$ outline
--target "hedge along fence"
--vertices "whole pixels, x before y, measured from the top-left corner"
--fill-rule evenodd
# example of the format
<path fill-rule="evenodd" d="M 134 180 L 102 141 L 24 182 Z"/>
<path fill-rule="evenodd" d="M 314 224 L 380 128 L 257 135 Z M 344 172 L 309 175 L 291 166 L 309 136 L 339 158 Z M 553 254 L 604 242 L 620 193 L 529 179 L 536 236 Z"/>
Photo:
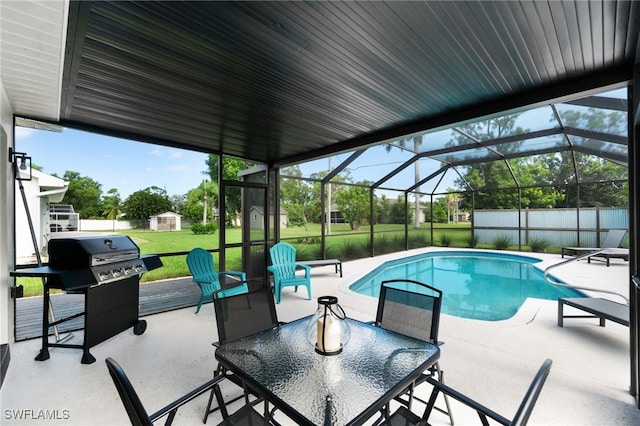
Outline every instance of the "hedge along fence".
<path fill-rule="evenodd" d="M 491 243 L 497 238 L 508 237 L 514 246 L 528 246 L 530 241 L 543 240 L 551 247 L 576 246 L 587 247 L 599 247 L 609 229 L 628 229 L 629 224 L 628 207 L 612 207 L 610 208 L 570 208 L 562 209 L 552 208 L 548 209 L 478 210 L 473 211 L 473 226 L 474 234 L 480 243 Z M 624 247 L 627 243 L 628 235 L 623 242 Z"/>

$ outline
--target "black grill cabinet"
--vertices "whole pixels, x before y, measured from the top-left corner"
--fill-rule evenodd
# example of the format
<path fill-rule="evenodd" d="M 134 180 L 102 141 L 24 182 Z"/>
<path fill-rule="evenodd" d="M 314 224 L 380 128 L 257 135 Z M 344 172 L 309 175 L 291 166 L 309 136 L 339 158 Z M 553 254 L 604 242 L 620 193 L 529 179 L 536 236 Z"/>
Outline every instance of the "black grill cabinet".
<path fill-rule="evenodd" d="M 147 323 L 139 318 L 139 280 L 142 273 L 161 267 L 162 263 L 157 255 L 140 255 L 138 247 L 128 236 L 115 236 L 58 238 L 49 241 L 49 265 L 11 271 L 11 276 L 21 276 L 42 277 L 44 285 L 42 333 L 42 347 L 35 359 L 41 362 L 49 358 L 49 347 L 75 348 L 83 350 L 81 362 L 87 365 L 96 361 L 89 351 L 90 348 L 129 328 L 133 328 L 134 333 L 138 335 L 144 333 Z M 48 314 L 51 289 L 61 289 L 68 293 L 84 294 L 84 311 L 74 315 L 51 322 Z M 49 328 L 80 316 L 84 316 L 84 337 L 82 345 L 49 342 Z"/>

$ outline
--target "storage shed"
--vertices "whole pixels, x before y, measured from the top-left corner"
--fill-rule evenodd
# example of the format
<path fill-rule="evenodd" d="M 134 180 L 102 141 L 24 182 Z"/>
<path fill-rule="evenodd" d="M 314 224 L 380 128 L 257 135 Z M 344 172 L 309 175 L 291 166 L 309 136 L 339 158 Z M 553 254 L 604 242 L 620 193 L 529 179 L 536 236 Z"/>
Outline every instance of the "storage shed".
<path fill-rule="evenodd" d="M 251 206 L 250 211 L 250 225 L 251 229 L 258 229 L 262 230 L 264 227 L 264 211 L 261 207 L 257 206 Z M 288 221 L 288 216 L 287 212 L 283 208 L 279 208 L 279 213 L 278 217 L 280 224 L 280 228 L 286 228 Z M 270 226 L 273 226 L 273 215 L 270 215 Z"/>
<path fill-rule="evenodd" d="M 181 215 L 171 212 L 165 212 L 150 217 L 150 229 L 154 231 L 181 231 Z"/>

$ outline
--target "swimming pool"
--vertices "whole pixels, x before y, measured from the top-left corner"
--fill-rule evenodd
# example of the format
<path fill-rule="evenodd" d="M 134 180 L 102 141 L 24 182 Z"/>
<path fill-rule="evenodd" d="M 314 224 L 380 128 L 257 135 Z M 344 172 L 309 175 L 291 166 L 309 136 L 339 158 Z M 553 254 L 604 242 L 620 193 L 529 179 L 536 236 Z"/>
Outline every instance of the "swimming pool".
<path fill-rule="evenodd" d="M 584 294 L 576 290 L 551 285 L 545 280 L 543 272 L 533 265 L 541 260 L 527 256 L 476 251 L 449 251 L 427 253 L 386 262 L 357 281 L 349 287 L 353 292 L 378 298 L 380 283 L 385 280 L 401 278 L 411 279 L 429 284 L 443 291 L 442 313 L 467 318 L 490 321 L 496 321 L 512 318 L 528 297 L 542 299 L 555 300 L 560 297 L 584 297 Z"/>

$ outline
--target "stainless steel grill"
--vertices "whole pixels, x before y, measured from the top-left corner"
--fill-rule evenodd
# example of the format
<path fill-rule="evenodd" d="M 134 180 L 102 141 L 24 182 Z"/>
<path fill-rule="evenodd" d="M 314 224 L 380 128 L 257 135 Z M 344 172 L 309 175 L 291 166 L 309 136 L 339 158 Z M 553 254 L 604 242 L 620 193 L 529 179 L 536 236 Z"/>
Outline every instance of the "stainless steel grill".
<path fill-rule="evenodd" d="M 30 268 L 12 272 L 12 276 L 28 276 L 44 278 L 42 349 L 35 359 L 41 361 L 49 358 L 48 347 L 59 347 L 83 349 L 82 363 L 92 363 L 96 360 L 89 352 L 90 348 L 129 328 L 133 328 L 134 334 L 142 334 L 146 329 L 146 321 L 138 319 L 139 293 L 139 277 L 143 273 L 162 266 L 160 259 L 157 255 L 141 255 L 137 246 L 128 236 L 105 236 L 99 237 L 56 238 L 49 241 L 49 265 L 44 267 Z M 58 320 L 51 320 L 48 315 L 50 304 L 49 289 L 61 289 L 69 293 L 84 293 L 85 305 L 83 312 Z M 52 343 L 48 341 L 49 328 L 80 316 L 84 316 L 84 337 L 82 345 Z"/>
<path fill-rule="evenodd" d="M 107 237 L 85 237 L 52 239 L 49 243 L 49 267 L 60 272 L 59 279 L 51 285 L 57 285 L 59 289 L 70 290 L 96 284 L 103 284 L 141 274 L 159 266 L 157 257 L 140 257 L 139 249 L 128 236 L 109 236 Z"/>

